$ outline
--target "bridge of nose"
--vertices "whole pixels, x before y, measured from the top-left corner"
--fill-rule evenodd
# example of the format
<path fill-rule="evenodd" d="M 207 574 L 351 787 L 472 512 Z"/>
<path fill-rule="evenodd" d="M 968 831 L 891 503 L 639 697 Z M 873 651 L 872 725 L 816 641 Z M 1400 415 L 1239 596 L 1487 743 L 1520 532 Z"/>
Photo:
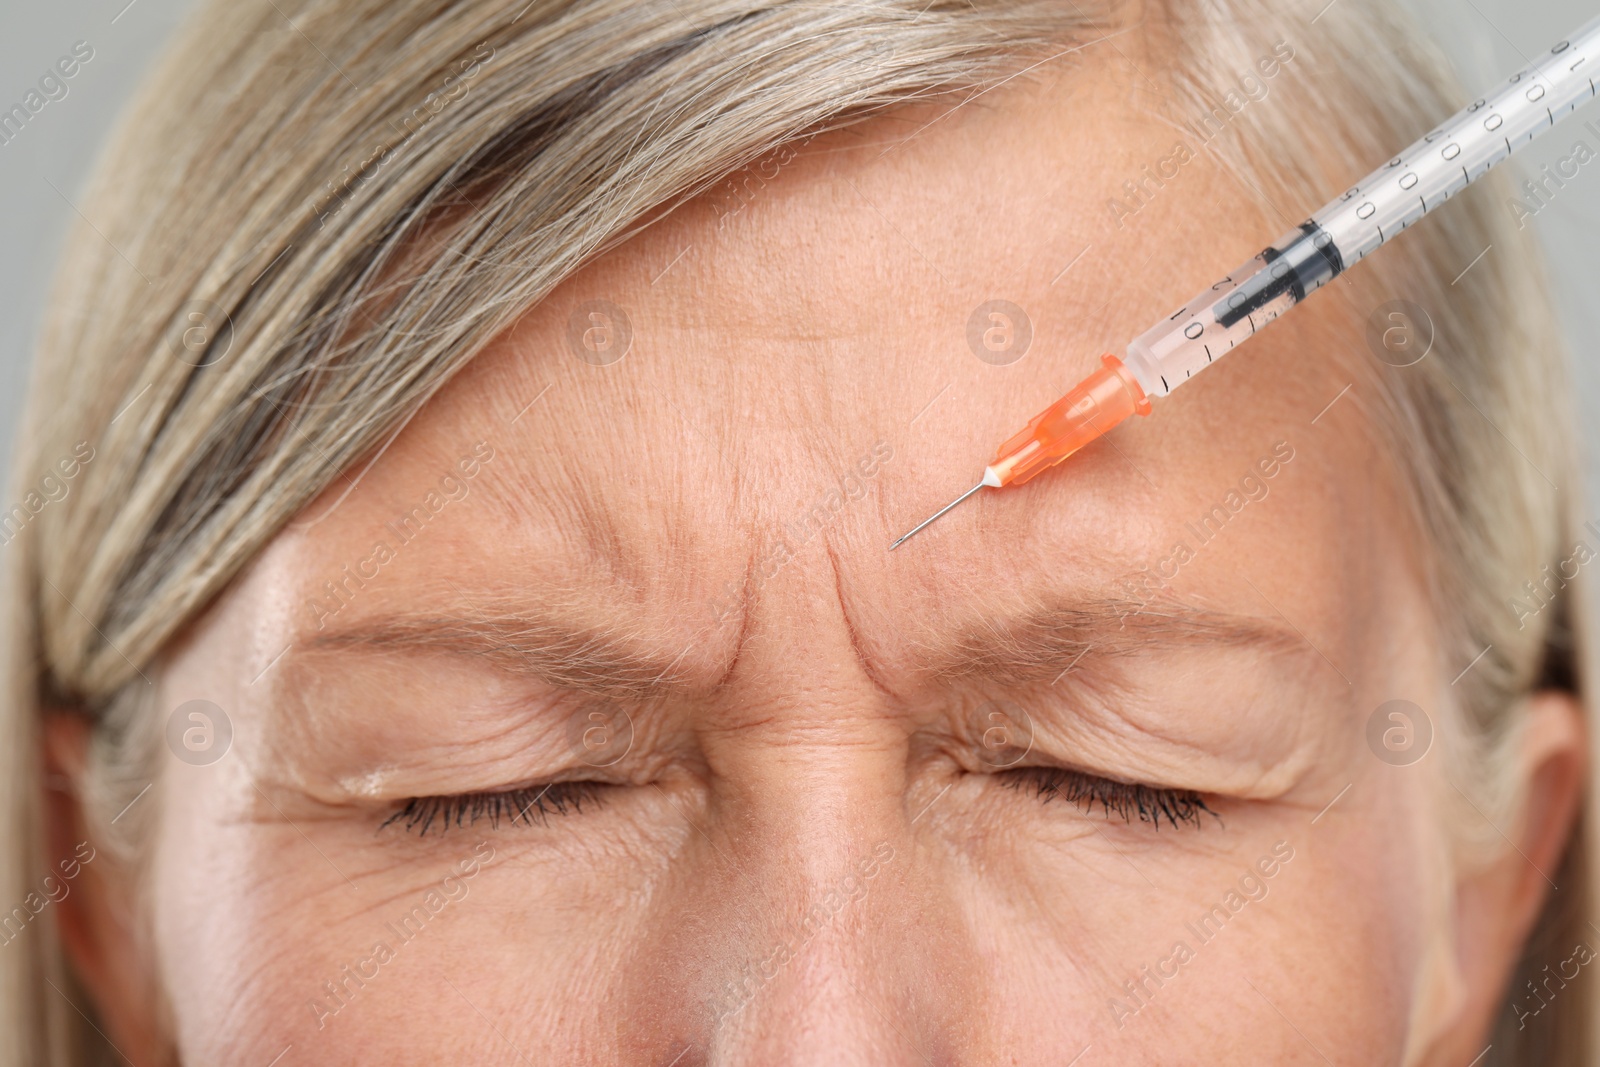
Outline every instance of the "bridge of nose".
<path fill-rule="evenodd" d="M 834 549 L 818 543 L 748 595 L 738 659 L 697 726 L 709 773 L 710 798 L 689 846 L 696 874 L 683 880 L 675 901 L 685 912 L 663 954 L 694 962 L 679 974 L 703 1024 L 707 1063 L 918 1065 L 980 1061 L 958 1051 L 974 1047 L 973 1012 L 982 999 L 979 960 L 954 878 L 937 851 L 918 846 L 909 790 L 912 721 L 900 699 L 879 684 L 861 631 L 877 613 L 858 621 Z"/>

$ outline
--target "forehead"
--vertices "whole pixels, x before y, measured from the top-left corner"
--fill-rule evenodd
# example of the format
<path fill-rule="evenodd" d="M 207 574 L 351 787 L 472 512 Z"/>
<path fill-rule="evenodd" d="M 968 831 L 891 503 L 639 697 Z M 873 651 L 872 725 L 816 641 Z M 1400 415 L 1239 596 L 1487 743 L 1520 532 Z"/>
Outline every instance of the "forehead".
<path fill-rule="evenodd" d="M 342 625 L 413 602 L 422 589 L 459 609 L 462 595 L 557 604 L 592 626 L 618 628 L 711 667 L 735 654 L 742 619 L 800 636 L 836 610 L 886 659 L 955 632 L 973 633 L 1040 601 L 1122 603 L 1156 594 L 1321 631 L 1336 646 L 1350 639 L 1327 628 L 1363 597 L 1364 530 L 1382 495 L 1353 400 L 1312 422 L 1344 385 L 1339 337 L 1357 337 L 1335 296 L 1311 304 L 1130 425 L 1024 487 L 984 492 L 891 555 L 887 543 L 975 481 L 998 443 L 1177 302 L 1250 256 L 1286 225 L 1210 152 L 1198 153 L 1158 186 L 1147 169 L 1174 154 L 1173 127 L 1140 104 L 1143 89 L 1115 63 L 1093 61 L 1013 83 L 956 108 L 913 107 L 784 149 L 745 169 L 567 281 L 437 395 L 358 481 L 332 488 L 293 544 L 309 593 L 334 562 L 366 562 L 380 536 L 396 543 L 387 576 L 339 611 Z M 441 499 L 427 537 L 400 542 L 395 520 L 431 498 Z M 1113 209 L 1131 181 L 1144 189 L 1137 212 Z"/>

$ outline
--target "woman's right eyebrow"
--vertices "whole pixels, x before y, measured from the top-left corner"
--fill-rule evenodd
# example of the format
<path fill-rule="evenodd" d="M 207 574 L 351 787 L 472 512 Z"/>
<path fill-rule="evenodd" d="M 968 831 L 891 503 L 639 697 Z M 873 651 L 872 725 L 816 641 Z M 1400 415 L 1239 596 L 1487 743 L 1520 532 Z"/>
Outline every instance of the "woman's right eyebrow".
<path fill-rule="evenodd" d="M 399 614 L 380 617 L 314 635 L 305 644 L 305 651 L 360 650 L 382 653 L 416 651 L 483 658 L 501 671 L 532 676 L 557 688 L 614 699 L 645 699 L 665 691 L 698 689 L 696 674 L 684 666 L 693 642 L 675 657 L 664 657 L 621 629 L 567 621 L 548 613 L 518 611 L 459 618 L 433 614 Z"/>

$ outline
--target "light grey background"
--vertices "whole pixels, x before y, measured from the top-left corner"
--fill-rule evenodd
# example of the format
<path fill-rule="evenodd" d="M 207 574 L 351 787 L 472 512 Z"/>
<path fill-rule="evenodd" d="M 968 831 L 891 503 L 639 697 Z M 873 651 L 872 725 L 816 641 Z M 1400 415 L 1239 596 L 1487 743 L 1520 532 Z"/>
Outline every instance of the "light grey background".
<path fill-rule="evenodd" d="M 123 104 L 193 0 L 13 0 L 0 14 L 0 107 L 16 103 L 75 41 L 88 41 L 96 55 L 70 82 L 66 98 L 50 102 L 11 143 L 0 145 L 0 464 L 7 460 L 28 374 L 29 355 L 58 247 L 76 210 L 73 206 L 100 145 Z M 1600 12 L 1600 0 L 1410 0 L 1428 31 L 1455 59 L 1468 93 L 1486 89 L 1536 57 L 1566 33 Z M 1600 162 L 1587 165 L 1532 222 L 1558 268 L 1558 306 L 1574 354 L 1582 409 L 1593 410 L 1600 395 L 1600 220 Z M 1592 102 L 1560 128 L 1527 148 L 1510 164 L 1530 173 L 1565 154 L 1586 120 L 1600 121 L 1600 102 Z M 1590 514 L 1600 514 L 1600 472 L 1593 460 L 1600 434 L 1595 420 L 1585 419 Z M 1308 19 L 1322 10 L 1326 0 L 1296 0 Z"/>

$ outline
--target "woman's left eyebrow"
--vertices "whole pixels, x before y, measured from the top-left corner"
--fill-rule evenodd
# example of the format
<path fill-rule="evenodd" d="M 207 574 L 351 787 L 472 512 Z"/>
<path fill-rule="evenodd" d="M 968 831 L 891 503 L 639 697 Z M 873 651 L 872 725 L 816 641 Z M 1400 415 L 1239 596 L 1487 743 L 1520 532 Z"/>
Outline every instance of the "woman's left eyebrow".
<path fill-rule="evenodd" d="M 1213 648 L 1307 657 L 1324 671 L 1329 665 L 1306 637 L 1284 619 L 1225 612 L 1181 603 L 1154 605 L 1114 599 L 1084 599 L 1050 604 L 1013 618 L 985 619 L 982 624 L 965 627 L 945 647 L 919 656 L 918 672 L 944 681 L 984 678 L 1021 683 L 1052 681 L 1092 655 L 1095 663 L 1136 654 Z"/>

